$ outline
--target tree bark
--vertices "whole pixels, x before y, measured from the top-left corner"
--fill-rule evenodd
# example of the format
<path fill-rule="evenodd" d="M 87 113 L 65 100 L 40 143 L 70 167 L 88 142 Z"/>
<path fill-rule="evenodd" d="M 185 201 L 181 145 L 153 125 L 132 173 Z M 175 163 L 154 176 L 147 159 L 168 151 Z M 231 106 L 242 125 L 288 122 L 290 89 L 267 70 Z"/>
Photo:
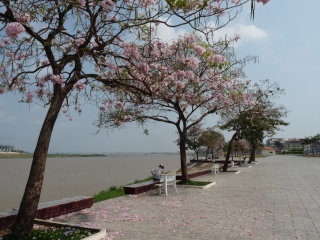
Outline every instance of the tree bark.
<path fill-rule="evenodd" d="M 187 167 L 186 160 L 186 148 L 187 136 L 186 132 L 181 132 L 180 135 L 180 147 L 179 145 L 180 151 L 180 162 L 181 168 L 182 180 L 182 184 L 186 184 L 188 179 Z"/>
<path fill-rule="evenodd" d="M 249 163 L 256 161 L 255 160 L 256 145 L 253 145 L 252 148 L 250 158 L 248 162 Z"/>
<path fill-rule="evenodd" d="M 52 99 L 50 106 L 40 132 L 35 150 L 33 156 L 32 166 L 31 167 L 28 180 L 26 186 L 17 217 L 13 226 L 11 230 L 12 234 L 17 237 L 28 236 L 31 232 L 33 228 L 33 225 L 36 214 L 41 192 L 44 176 L 46 161 L 51 137 L 53 129 L 55 123 L 66 95 L 67 94 L 55 94 Z"/>
<path fill-rule="evenodd" d="M 223 170 L 225 172 L 227 172 L 227 169 L 229 164 L 229 160 L 232 148 L 233 141 L 235 140 L 237 136 L 237 132 L 235 132 L 232 137 L 230 141 L 229 140 L 229 144 L 228 146 L 226 158 L 224 163 Z"/>

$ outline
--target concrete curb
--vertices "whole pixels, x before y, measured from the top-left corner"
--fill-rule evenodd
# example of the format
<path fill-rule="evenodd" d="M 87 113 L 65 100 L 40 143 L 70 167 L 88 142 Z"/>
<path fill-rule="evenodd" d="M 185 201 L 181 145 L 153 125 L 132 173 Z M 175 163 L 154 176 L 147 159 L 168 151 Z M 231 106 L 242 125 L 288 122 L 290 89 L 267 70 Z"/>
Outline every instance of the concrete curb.
<path fill-rule="evenodd" d="M 100 229 L 85 227 L 83 227 L 71 224 L 67 224 L 59 222 L 51 221 L 47 221 L 39 219 L 35 219 L 34 223 L 36 224 L 48 226 L 61 227 L 72 227 L 80 229 L 98 231 L 94 234 L 92 234 L 92 235 L 82 239 L 83 240 L 99 240 L 105 237 L 106 235 L 106 229 Z"/>
<path fill-rule="evenodd" d="M 204 186 L 187 185 L 178 185 L 179 189 L 180 187 L 183 188 L 192 188 L 205 189 L 213 186 L 216 185 L 216 182 L 212 182 Z"/>
<path fill-rule="evenodd" d="M 239 174 L 240 172 L 240 170 L 236 170 L 238 171 L 231 171 L 224 172 L 222 171 L 218 173 L 220 174 Z"/>

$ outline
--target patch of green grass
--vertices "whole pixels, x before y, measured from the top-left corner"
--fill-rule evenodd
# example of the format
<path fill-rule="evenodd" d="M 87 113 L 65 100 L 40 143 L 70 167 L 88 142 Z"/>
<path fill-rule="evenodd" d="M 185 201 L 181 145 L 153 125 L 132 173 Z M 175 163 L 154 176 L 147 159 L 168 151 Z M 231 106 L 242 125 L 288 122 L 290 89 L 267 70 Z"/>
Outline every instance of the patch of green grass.
<path fill-rule="evenodd" d="M 100 202 L 109 199 L 114 198 L 125 195 L 123 188 L 124 187 L 120 187 L 118 188 L 114 186 L 113 186 L 108 189 L 110 190 L 105 191 L 101 191 L 100 193 L 94 196 L 94 203 Z"/>
<path fill-rule="evenodd" d="M 126 185 L 129 185 L 139 183 L 147 181 L 153 180 L 153 177 L 151 176 L 144 179 L 140 180 L 136 180 L 132 183 Z"/>
<path fill-rule="evenodd" d="M 201 186 L 205 186 L 213 182 L 207 182 L 197 181 L 193 181 L 189 179 L 186 184 L 184 184 L 185 185 Z M 182 182 L 181 181 L 176 184 L 180 185 L 184 185 L 182 184 Z"/>
<path fill-rule="evenodd" d="M 49 240 L 47 239 L 54 240 L 63 240 L 61 239 L 67 240 L 65 239 L 79 240 L 83 239 L 96 233 L 96 231 L 85 229 L 69 227 L 47 227 L 43 229 L 34 229 L 28 237 L 17 238 L 17 237 L 10 234 L 3 236 L 3 240 Z"/>

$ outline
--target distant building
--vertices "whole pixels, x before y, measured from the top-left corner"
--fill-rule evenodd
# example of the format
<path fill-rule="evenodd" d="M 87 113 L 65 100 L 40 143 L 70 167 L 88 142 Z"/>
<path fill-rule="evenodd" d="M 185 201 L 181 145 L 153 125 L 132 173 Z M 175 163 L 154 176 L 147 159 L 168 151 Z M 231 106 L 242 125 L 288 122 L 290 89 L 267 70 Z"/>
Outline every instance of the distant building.
<path fill-rule="evenodd" d="M 290 138 L 286 141 L 285 141 L 284 145 L 284 149 L 288 151 L 293 150 L 303 150 L 302 139 L 298 138 Z"/>
<path fill-rule="evenodd" d="M 0 152 L 14 152 L 14 147 L 9 145 L 0 145 Z"/>
<path fill-rule="evenodd" d="M 277 153 L 276 152 L 275 148 L 268 146 L 263 146 L 265 147 L 261 148 L 261 155 L 264 156 L 273 156 Z"/>
<path fill-rule="evenodd" d="M 303 150 L 304 154 L 312 154 L 319 155 L 320 153 L 320 142 L 315 142 L 317 143 L 312 143 L 304 145 L 304 146 Z"/>
<path fill-rule="evenodd" d="M 274 147 L 275 142 L 279 142 L 284 144 L 285 140 L 286 139 L 280 138 L 270 138 L 266 141 L 267 145 L 267 146 L 271 146 Z"/>

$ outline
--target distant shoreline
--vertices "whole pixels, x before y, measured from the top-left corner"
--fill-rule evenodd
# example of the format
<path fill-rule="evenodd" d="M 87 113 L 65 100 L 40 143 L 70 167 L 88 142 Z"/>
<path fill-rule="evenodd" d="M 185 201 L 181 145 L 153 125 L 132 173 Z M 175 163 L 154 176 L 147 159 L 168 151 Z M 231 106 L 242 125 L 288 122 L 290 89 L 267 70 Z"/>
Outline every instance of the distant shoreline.
<path fill-rule="evenodd" d="M 48 154 L 47 158 L 66 158 L 71 157 L 69 158 L 76 157 L 106 157 L 125 156 L 129 156 L 148 155 L 179 155 L 179 153 L 173 153 L 165 152 L 161 153 L 152 152 L 148 153 L 107 153 L 95 154 L 67 153 L 60 153 Z M 33 153 L 29 153 L 9 152 L 0 152 L 0 159 L 3 158 L 31 158 L 33 157 Z"/>
<path fill-rule="evenodd" d="M 108 155 L 102 154 L 48 154 L 48 158 L 57 158 L 74 157 L 105 157 Z M 22 153 L 13 152 L 9 153 L 0 153 L 0 158 L 32 158 L 33 156 L 33 154 L 31 153 Z"/>

